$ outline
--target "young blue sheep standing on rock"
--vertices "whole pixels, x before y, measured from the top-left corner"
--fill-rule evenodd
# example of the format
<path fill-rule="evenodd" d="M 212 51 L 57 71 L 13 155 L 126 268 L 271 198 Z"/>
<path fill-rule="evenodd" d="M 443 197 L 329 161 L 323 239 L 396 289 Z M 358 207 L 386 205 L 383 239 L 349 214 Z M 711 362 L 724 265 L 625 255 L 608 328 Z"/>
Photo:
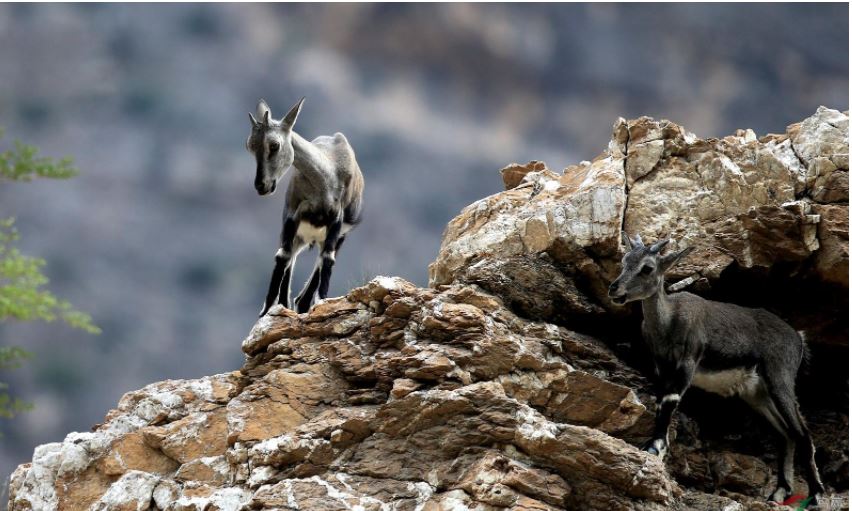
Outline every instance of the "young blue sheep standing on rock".
<path fill-rule="evenodd" d="M 275 256 L 275 265 L 268 292 L 259 316 L 264 316 L 276 301 L 290 308 L 290 285 L 292 268 L 299 253 L 305 248 L 318 245 L 320 250 L 314 271 L 295 301 L 298 313 L 308 312 L 317 294 L 321 300 L 327 297 L 332 269 L 337 254 L 348 232 L 361 221 L 364 180 L 351 145 L 342 133 L 318 137 L 311 141 L 303 138 L 292 129 L 303 105 L 302 97 L 280 121 L 273 119 L 268 105 L 261 98 L 256 109 L 256 116 L 250 113 L 251 131 L 246 143 L 247 150 L 254 155 L 257 165 L 254 187 L 261 196 L 273 193 L 279 181 L 291 166 L 295 169 L 288 188 L 280 244 Z"/>
<path fill-rule="evenodd" d="M 638 236 L 632 240 L 623 232 L 623 241 L 629 249 L 622 259 L 623 271 L 609 288 L 609 297 L 617 304 L 641 300 L 643 313 L 642 335 L 654 359 L 657 394 L 656 426 L 652 437 L 644 450 L 663 457 L 668 447 L 668 429 L 681 397 L 690 385 L 724 396 L 738 396 L 764 417 L 784 437 L 783 447 L 779 461 L 778 486 L 769 499 L 780 503 L 792 494 L 794 454 L 798 452 L 806 465 L 806 476 L 813 505 L 824 490 L 814 459 L 814 446 L 804 419 L 800 412 L 795 392 L 795 380 L 806 351 L 804 340 L 794 329 L 778 317 L 762 309 L 753 309 L 708 300 L 687 292 L 668 294 L 664 288 L 664 273 L 692 248 L 661 255 L 668 239 L 646 246 Z"/>

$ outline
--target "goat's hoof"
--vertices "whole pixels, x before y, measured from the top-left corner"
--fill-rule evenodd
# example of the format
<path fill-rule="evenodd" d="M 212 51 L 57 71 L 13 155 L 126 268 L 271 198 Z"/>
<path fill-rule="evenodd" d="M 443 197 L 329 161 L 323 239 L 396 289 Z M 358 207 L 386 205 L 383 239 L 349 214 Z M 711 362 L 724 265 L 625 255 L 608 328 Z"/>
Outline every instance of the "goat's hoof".
<path fill-rule="evenodd" d="M 664 440 L 658 439 L 651 439 L 643 448 L 644 451 L 661 458 L 664 457 L 667 447 Z"/>
<path fill-rule="evenodd" d="M 782 487 L 778 487 L 775 491 L 773 491 L 767 499 L 768 501 L 780 504 L 789 498 L 791 494 L 791 492 Z"/>
<path fill-rule="evenodd" d="M 823 500 L 823 495 L 822 491 L 817 493 L 814 493 L 809 496 L 810 500 L 807 507 L 808 508 L 816 509 L 822 504 Z"/>

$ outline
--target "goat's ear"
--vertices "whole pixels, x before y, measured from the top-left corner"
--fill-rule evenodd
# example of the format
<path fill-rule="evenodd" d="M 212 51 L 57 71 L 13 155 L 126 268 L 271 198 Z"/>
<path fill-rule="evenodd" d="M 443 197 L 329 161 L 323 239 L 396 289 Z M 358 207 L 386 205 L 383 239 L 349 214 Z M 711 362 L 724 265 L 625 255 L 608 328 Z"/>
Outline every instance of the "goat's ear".
<path fill-rule="evenodd" d="M 292 128 L 296 121 L 302 107 L 305 97 L 302 97 L 290 110 L 284 117 L 281 122 L 281 126 L 285 128 Z"/>
<path fill-rule="evenodd" d="M 669 269 L 682 258 L 690 253 L 694 250 L 694 247 L 689 247 L 677 252 L 673 252 L 663 256 L 659 260 L 659 266 L 663 272 L 667 271 Z"/>
<path fill-rule="evenodd" d="M 249 113 L 250 121 L 253 129 L 255 129 L 258 127 L 259 123 L 258 121 L 255 117 L 250 111 Z"/>
<path fill-rule="evenodd" d="M 270 109 L 264 99 L 260 99 L 257 105 L 256 110 L 256 116 L 254 120 L 260 119 L 260 121 L 266 123 L 268 122 L 268 118 L 271 114 Z"/>
<path fill-rule="evenodd" d="M 655 254 L 660 253 L 663 248 L 669 243 L 670 239 L 666 238 L 655 243 L 649 249 L 652 254 Z"/>

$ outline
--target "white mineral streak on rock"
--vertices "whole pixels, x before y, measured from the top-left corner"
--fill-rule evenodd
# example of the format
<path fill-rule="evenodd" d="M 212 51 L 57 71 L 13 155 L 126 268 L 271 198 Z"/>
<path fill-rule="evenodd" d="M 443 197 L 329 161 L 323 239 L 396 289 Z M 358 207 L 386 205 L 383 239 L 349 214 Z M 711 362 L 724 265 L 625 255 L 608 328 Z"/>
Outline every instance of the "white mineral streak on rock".
<path fill-rule="evenodd" d="M 118 509 L 126 510 L 145 511 L 149 509 L 155 487 L 159 481 L 159 477 L 141 471 L 129 471 L 111 485 L 105 494 L 92 506 L 91 511 L 108 511 Z"/>

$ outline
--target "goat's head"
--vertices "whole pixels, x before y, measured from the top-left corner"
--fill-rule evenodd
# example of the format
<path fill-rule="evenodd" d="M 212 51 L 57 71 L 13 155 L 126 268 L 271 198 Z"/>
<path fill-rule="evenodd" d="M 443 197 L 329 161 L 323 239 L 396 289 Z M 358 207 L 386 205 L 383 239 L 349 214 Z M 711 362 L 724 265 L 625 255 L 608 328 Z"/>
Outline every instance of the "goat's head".
<path fill-rule="evenodd" d="M 622 239 L 628 250 L 622 259 L 622 272 L 614 282 L 610 285 L 608 293 L 613 302 L 620 305 L 632 301 L 641 300 L 652 296 L 659 291 L 666 271 L 670 268 L 680 259 L 692 251 L 693 247 L 689 247 L 677 252 L 661 255 L 663 248 L 669 243 L 670 239 L 663 239 L 649 246 L 644 245 L 639 235 L 632 239 L 622 231 Z"/>
<path fill-rule="evenodd" d="M 303 96 L 280 121 L 273 119 L 270 109 L 265 101 L 261 99 L 258 103 L 256 110 L 256 117 L 250 112 L 251 132 L 246 142 L 246 149 L 255 156 L 257 163 L 256 177 L 254 183 L 255 188 L 260 195 L 266 195 L 274 192 L 278 181 L 294 162 L 294 153 L 292 141 L 293 128 L 304 101 Z"/>

